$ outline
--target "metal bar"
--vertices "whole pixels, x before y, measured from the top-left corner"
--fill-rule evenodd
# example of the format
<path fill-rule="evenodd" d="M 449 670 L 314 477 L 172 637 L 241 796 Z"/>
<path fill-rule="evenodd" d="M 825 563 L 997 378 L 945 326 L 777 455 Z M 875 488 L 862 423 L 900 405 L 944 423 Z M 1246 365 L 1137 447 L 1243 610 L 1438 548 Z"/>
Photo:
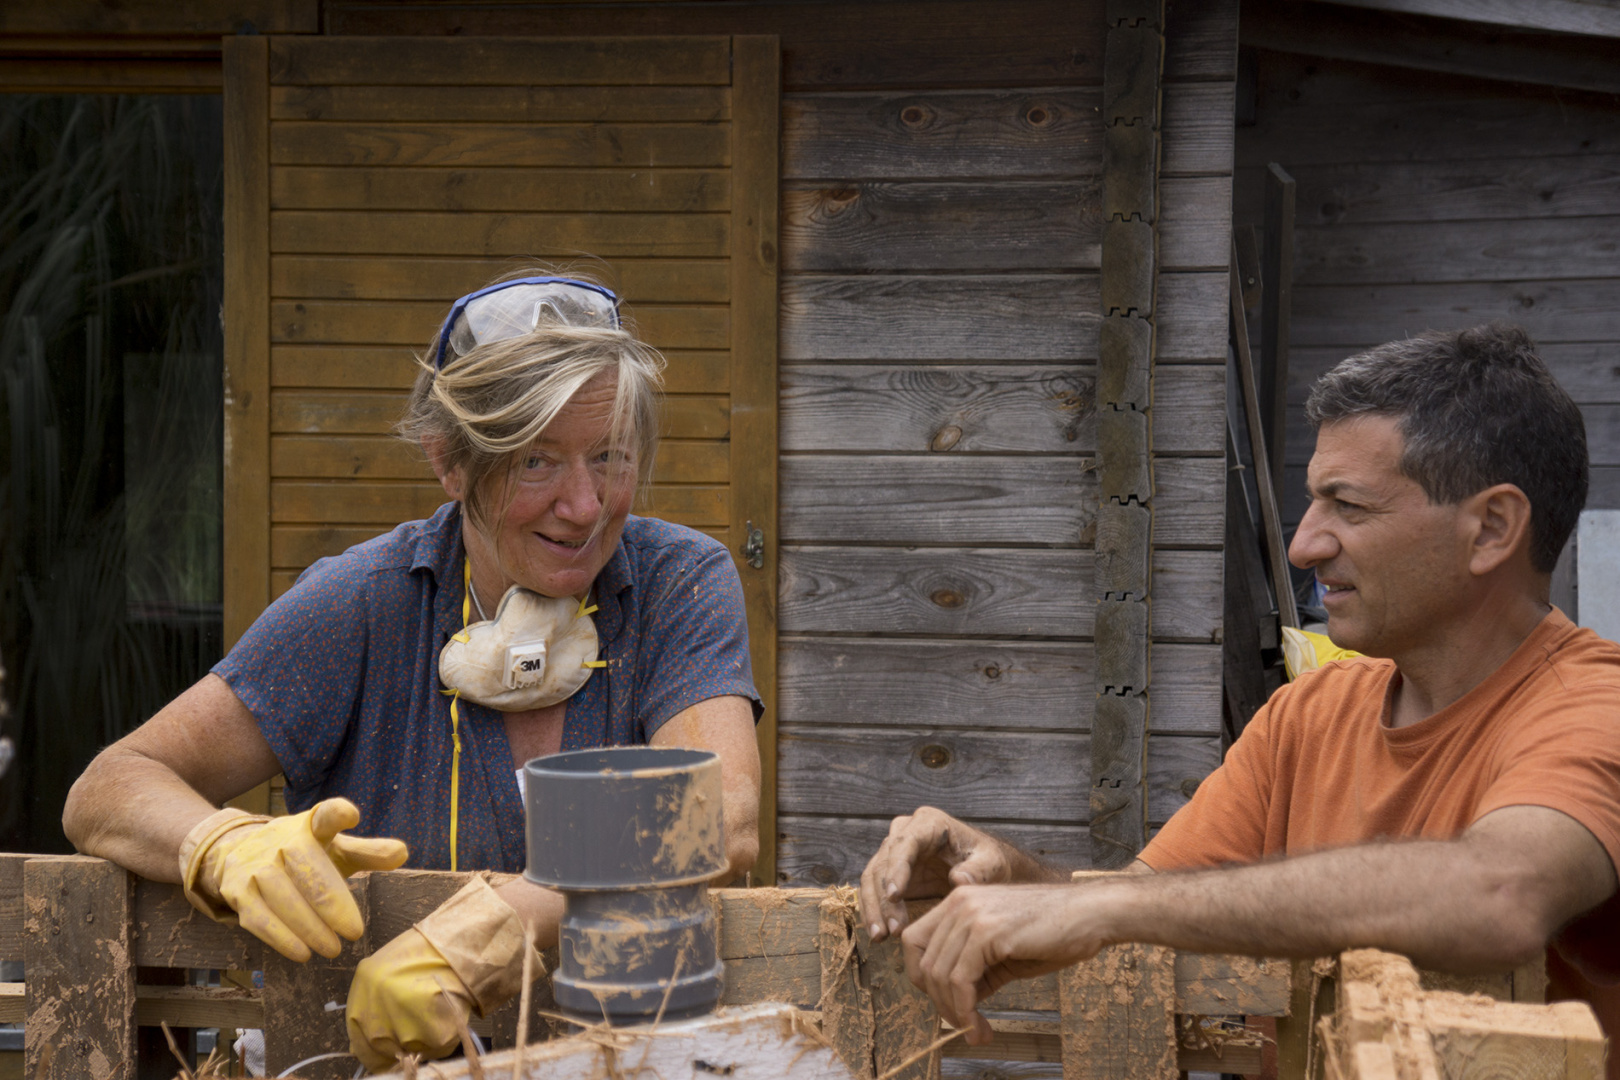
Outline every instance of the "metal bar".
<path fill-rule="evenodd" d="M 1251 457 L 1257 463 L 1269 461 L 1261 418 L 1254 370 L 1243 309 L 1242 290 L 1235 243 L 1232 249 L 1229 274 L 1231 320 L 1238 362 L 1246 424 L 1249 430 Z M 1256 467 L 1254 473 L 1260 501 L 1263 533 L 1279 614 L 1283 625 L 1297 628 L 1300 624 L 1290 579 L 1280 517 L 1270 470 Z"/>

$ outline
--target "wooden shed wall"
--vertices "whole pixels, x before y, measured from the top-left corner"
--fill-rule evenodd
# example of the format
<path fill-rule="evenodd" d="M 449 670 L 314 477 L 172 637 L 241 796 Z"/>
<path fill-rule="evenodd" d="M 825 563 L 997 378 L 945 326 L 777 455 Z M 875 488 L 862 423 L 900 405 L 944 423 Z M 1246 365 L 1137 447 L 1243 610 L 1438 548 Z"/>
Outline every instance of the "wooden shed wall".
<path fill-rule="evenodd" d="M 1090 664 L 1095 365 L 1101 213 L 1103 5 L 1045 2 L 623 5 L 608 25 L 592 4 L 378 5 L 337 2 L 326 7 L 329 34 L 774 33 L 783 48 L 779 665 L 779 881 L 803 885 L 853 880 L 894 816 L 928 803 L 998 827 L 1068 865 L 1088 864 L 1089 721 L 1095 692 Z M 1154 413 L 1156 499 L 1151 818 L 1162 822 L 1218 761 L 1223 415 L 1236 0 L 1171 0 L 1167 33 L 1158 350 Z"/>
<path fill-rule="evenodd" d="M 1260 222 L 1264 163 L 1277 160 L 1298 180 L 1285 516 L 1292 525 L 1304 510 L 1304 469 L 1315 443 L 1302 414 L 1311 381 L 1356 350 L 1427 329 L 1454 329 L 1502 318 L 1524 324 L 1541 347 L 1541 354 L 1584 411 L 1593 468 L 1590 507 L 1620 508 L 1620 302 L 1620 101 L 1610 95 L 1258 50 L 1255 125 L 1237 128 L 1236 218 L 1240 227 Z"/>

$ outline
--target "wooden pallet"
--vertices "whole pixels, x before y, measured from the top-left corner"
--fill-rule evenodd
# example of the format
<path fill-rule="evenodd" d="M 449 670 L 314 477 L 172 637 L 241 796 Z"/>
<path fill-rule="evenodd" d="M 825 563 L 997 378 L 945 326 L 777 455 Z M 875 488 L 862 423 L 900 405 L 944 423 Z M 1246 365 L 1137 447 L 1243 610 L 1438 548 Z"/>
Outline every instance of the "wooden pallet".
<path fill-rule="evenodd" d="M 0 958 L 25 961 L 26 984 L 0 984 L 0 1021 L 26 1024 L 26 1075 L 35 1080 L 133 1078 L 137 1028 L 166 1022 L 173 1028 L 263 1028 L 271 1075 L 313 1054 L 347 1048 L 342 1014 L 325 1006 L 344 1003 L 355 963 L 437 907 L 465 882 L 467 874 L 409 871 L 356 875 L 350 886 L 367 924 L 367 934 L 334 960 L 291 964 L 239 929 L 217 925 L 192 909 L 176 886 L 147 882 L 101 859 L 0 854 Z M 1287 961 L 1181 954 L 1151 947 L 1123 946 L 1060 974 L 1011 984 L 985 1003 L 999 1036 L 988 1048 L 948 1043 L 943 1055 L 1006 1061 L 1062 1061 L 1064 1077 L 1174 1077 L 1181 1069 L 1258 1072 L 1258 1052 L 1229 1044 L 1222 1053 L 1181 1048 L 1177 1027 L 1186 1016 L 1285 1016 L 1291 1005 L 1291 966 Z M 897 941 L 873 945 L 858 927 L 848 890 L 723 889 L 715 891 L 727 1007 L 779 1001 L 810 1012 L 856 1077 L 872 1080 L 936 1041 L 941 1026 L 931 1002 L 906 979 Z M 150 967 L 264 971 L 264 989 L 148 985 L 139 974 Z M 513 1001 L 477 1026 L 509 1046 L 517 1027 L 517 1004 Z M 923 1080 L 938 1075 L 938 1050 L 899 1073 L 896 1080 Z M 349 1076 L 351 1060 L 323 1063 L 300 1072 L 305 1076 Z M 535 1008 L 552 1008 L 545 980 L 536 986 Z"/>

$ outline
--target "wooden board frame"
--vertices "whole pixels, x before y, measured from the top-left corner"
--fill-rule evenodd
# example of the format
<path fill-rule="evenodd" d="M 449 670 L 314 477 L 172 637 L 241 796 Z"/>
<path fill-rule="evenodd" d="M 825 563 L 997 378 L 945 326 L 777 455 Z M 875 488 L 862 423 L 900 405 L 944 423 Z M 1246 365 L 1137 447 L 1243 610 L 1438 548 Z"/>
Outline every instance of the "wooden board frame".
<path fill-rule="evenodd" d="M 87 1069 L 57 1050 L 37 1075 L 69 1077 L 133 1075 L 115 1053 L 139 1026 L 263 1027 L 272 1069 L 319 1051 L 342 1049 L 343 1025 L 321 1006 L 346 984 L 356 963 L 436 908 L 463 885 L 470 874 L 408 870 L 356 875 L 349 884 L 367 924 L 366 935 L 336 959 L 302 967 L 281 960 L 241 929 L 200 919 L 175 885 L 144 881 L 98 858 L 0 854 L 0 958 L 20 958 L 38 940 L 59 957 L 54 967 L 41 962 L 39 982 L 0 984 L 0 1022 L 57 1023 L 85 1044 L 99 1046 L 110 1067 Z M 726 965 L 724 1006 L 779 1000 L 807 1011 L 859 1076 L 898 1065 L 897 1047 L 930 1045 L 938 1016 L 902 974 L 897 943 L 871 946 L 845 889 L 723 889 L 710 893 L 719 919 L 719 952 Z M 1013 983 L 986 1001 L 998 1039 L 987 1047 L 948 1046 L 943 1055 L 985 1060 L 1058 1060 L 1062 1040 L 1084 1029 L 1066 1014 L 1065 998 L 1119 997 L 1113 964 L 1093 962 L 1065 972 L 1062 993 L 1057 975 Z M 1290 1005 L 1288 962 L 1161 952 L 1158 977 L 1129 1008 L 1160 1013 L 1281 1015 Z M 135 967 L 265 970 L 265 989 L 141 985 Z M 1208 1051 L 1182 1050 L 1171 1033 L 1139 1038 L 1143 1060 L 1163 1061 L 1172 1053 L 1181 1069 L 1207 1066 Z M 485 1033 L 513 1029 L 515 1000 L 474 1025 Z M 52 992 L 57 985 L 117 989 L 113 997 Z M 533 1008 L 553 1008 L 545 982 L 537 984 Z M 938 1074 L 927 1061 L 905 1074 L 910 1080 Z M 1227 1058 L 1227 1071 L 1259 1056 Z M 922 914 L 932 902 L 914 903 L 913 916 Z M 529 1031 L 548 1030 L 537 1018 Z"/>

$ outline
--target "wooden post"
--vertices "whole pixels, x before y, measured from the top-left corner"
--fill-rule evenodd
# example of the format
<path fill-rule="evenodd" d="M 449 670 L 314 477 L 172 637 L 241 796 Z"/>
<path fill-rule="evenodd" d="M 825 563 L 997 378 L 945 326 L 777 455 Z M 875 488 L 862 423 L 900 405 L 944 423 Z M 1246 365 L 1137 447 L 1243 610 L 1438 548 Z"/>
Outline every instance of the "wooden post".
<path fill-rule="evenodd" d="M 873 1047 L 874 1038 L 872 996 L 863 974 L 858 939 L 865 933 L 856 928 L 856 912 L 838 894 L 832 893 L 820 904 L 818 942 L 821 962 L 822 984 L 820 1003 L 823 1031 L 855 1080 L 872 1080 L 875 1075 Z"/>
<path fill-rule="evenodd" d="M 1261 331 L 1261 399 L 1274 490 L 1282 490 L 1284 483 L 1291 299 L 1295 213 L 1295 181 L 1278 163 L 1269 163 L 1265 176 L 1265 231 Z"/>
<path fill-rule="evenodd" d="M 1103 93 L 1103 226 L 1097 405 L 1097 473 L 1099 490 L 1093 583 L 1096 611 L 1093 635 L 1096 705 L 1092 723 L 1089 810 L 1092 866 L 1113 870 L 1128 865 L 1147 840 L 1146 761 L 1150 706 L 1152 481 L 1151 420 L 1157 269 L 1157 179 L 1163 52 L 1164 0 L 1108 0 Z"/>
<path fill-rule="evenodd" d="M 25 1074 L 34 1080 L 133 1080 L 136 1057 L 136 969 L 130 930 L 134 891 L 132 876 L 118 866 L 94 857 L 30 859 L 24 865 L 24 958 L 26 978 Z"/>
<path fill-rule="evenodd" d="M 731 396 L 730 520 L 728 534 L 743 584 L 756 689 L 765 708 L 756 730 L 761 760 L 759 851 L 752 873 L 755 880 L 768 886 L 776 882 L 776 706 L 777 598 L 778 294 L 779 109 L 781 74 L 780 46 L 776 36 L 753 35 L 733 37 L 732 131 L 731 318 L 730 392 Z M 757 529 L 758 547 L 749 545 Z M 756 453 L 744 454 L 742 448 L 758 448 Z"/>
<path fill-rule="evenodd" d="M 293 961 L 266 947 L 264 962 L 265 1058 L 268 1074 L 275 1077 L 297 1062 L 324 1053 L 346 1051 L 349 1044 L 344 1010 L 327 1010 L 328 1003 L 345 1006 L 356 965 L 369 953 L 366 934 L 357 942 L 344 942 L 339 957 L 329 960 L 316 954 L 306 964 Z M 306 1080 L 347 1080 L 354 1072 L 353 1058 L 341 1058 L 317 1062 L 300 1069 L 298 1075 Z M 369 874 L 359 874 L 348 883 L 365 922 L 370 923 Z"/>
<path fill-rule="evenodd" d="M 936 1007 L 927 994 L 912 983 L 906 974 L 901 941 L 895 936 L 866 948 L 862 966 L 869 986 L 873 1031 L 882 1033 L 882 1038 L 874 1037 L 873 1062 L 876 1075 L 883 1076 L 934 1042 L 940 1030 L 940 1018 Z M 895 1080 L 940 1080 L 940 1054 L 937 1050 L 895 1074 Z"/>
<path fill-rule="evenodd" d="M 1064 1080 L 1175 1080 L 1179 1075 L 1175 1014 L 1176 983 L 1174 950 L 1157 946 L 1130 944 L 1106 948 L 1091 960 L 1066 969 L 1059 974 L 1060 1021 Z"/>

